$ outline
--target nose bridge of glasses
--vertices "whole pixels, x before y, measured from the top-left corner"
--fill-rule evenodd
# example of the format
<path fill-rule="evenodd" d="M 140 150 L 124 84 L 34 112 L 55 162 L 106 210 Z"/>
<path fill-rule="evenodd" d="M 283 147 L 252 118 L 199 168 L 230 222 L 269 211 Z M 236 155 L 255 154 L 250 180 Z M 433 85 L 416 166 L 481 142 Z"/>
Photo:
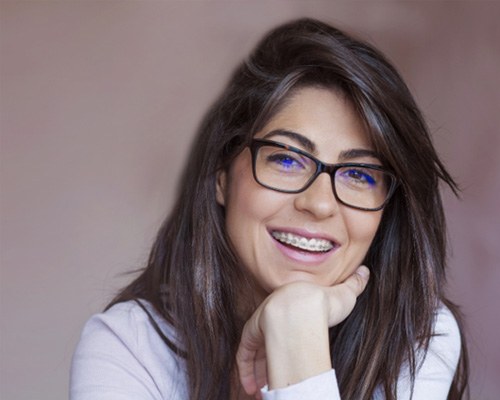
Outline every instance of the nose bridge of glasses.
<path fill-rule="evenodd" d="M 335 165 L 331 165 L 318 161 L 317 163 L 317 167 L 316 171 L 306 189 L 307 189 L 311 186 L 317 187 L 325 184 L 317 181 L 322 181 L 321 177 L 323 174 L 327 174 L 329 178 L 328 181 L 330 186 L 329 189 L 329 194 L 335 199 L 333 200 L 338 200 L 335 188 L 335 174 L 337 169 Z M 318 188 L 315 190 L 319 190 Z"/>
<path fill-rule="evenodd" d="M 335 164 L 327 164 L 320 161 L 318 161 L 317 171 L 316 174 L 315 179 L 317 179 L 320 175 L 321 174 L 325 173 L 329 175 L 333 193 L 334 193 L 336 197 L 335 182 L 335 175 L 338 168 Z"/>

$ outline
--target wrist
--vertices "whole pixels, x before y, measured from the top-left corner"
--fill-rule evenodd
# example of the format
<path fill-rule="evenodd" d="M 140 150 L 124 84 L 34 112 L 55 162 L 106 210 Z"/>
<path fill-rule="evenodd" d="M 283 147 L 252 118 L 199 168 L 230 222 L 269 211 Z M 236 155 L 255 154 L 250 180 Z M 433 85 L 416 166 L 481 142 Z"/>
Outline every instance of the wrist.
<path fill-rule="evenodd" d="M 324 309 L 322 295 L 317 296 L 308 296 L 306 300 L 296 295 L 295 300 L 280 304 L 271 304 L 263 310 L 262 320 L 265 337 L 268 382 L 270 389 L 282 388 L 299 382 L 327 371 L 332 368 L 330 357 L 327 313 Z"/>

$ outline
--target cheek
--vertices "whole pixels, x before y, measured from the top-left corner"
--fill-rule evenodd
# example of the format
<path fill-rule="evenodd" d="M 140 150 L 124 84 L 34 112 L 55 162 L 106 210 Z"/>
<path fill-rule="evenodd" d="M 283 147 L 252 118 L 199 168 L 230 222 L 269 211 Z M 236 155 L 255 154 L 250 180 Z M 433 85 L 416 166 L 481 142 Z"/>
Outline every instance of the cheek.
<path fill-rule="evenodd" d="M 229 184 L 227 193 L 226 210 L 226 222 L 231 230 L 240 225 L 239 220 L 252 217 L 253 215 L 259 213 L 259 189 L 256 183 L 249 168 L 244 168 L 242 163 L 237 163 L 231 173 L 229 179 Z"/>
<path fill-rule="evenodd" d="M 251 165 L 250 153 L 245 151 L 236 159 L 229 173 L 226 201 L 226 222 L 230 227 L 232 231 L 239 226 L 250 223 L 257 224 L 263 223 L 282 207 L 282 196 L 278 193 L 263 187 L 256 182 L 253 176 Z"/>
<path fill-rule="evenodd" d="M 225 205 L 226 211 L 226 227 L 229 237 L 236 249 L 240 257 L 244 258 L 249 255 L 241 253 L 250 253 L 252 243 L 263 234 L 263 227 L 266 220 L 272 212 L 272 198 L 270 191 L 262 187 L 254 180 L 250 166 L 250 160 L 243 158 L 235 162 L 229 176 Z"/>
<path fill-rule="evenodd" d="M 229 201 L 226 204 L 226 228 L 232 241 L 241 241 L 247 244 L 264 234 L 266 230 L 266 222 L 272 218 L 283 206 L 276 195 L 269 190 L 262 187 L 255 182 L 251 176 L 243 176 L 241 175 L 235 178 L 239 179 L 238 183 L 232 186 L 228 196 Z"/>
<path fill-rule="evenodd" d="M 348 210 L 350 211 L 349 215 L 345 219 L 351 245 L 355 245 L 361 251 L 363 251 L 363 258 L 368 250 L 374 238 L 381 220 L 382 212 L 369 212 L 354 210 Z"/>
<path fill-rule="evenodd" d="M 358 266 L 362 263 L 376 234 L 381 218 L 381 213 L 368 213 L 361 211 L 350 209 L 343 212 L 343 219 L 348 239 L 348 243 L 342 256 L 344 268 L 334 280 L 334 283 L 342 282 L 355 271 Z"/>

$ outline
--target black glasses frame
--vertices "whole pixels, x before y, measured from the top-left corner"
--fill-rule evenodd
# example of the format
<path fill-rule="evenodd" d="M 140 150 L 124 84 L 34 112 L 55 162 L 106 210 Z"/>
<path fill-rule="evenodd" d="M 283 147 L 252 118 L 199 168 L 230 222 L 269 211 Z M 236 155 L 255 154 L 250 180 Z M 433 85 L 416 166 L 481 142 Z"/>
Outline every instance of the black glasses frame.
<path fill-rule="evenodd" d="M 261 186 L 278 192 L 294 194 L 307 190 L 321 173 L 326 173 L 330 175 L 333 193 L 337 201 L 349 207 L 365 211 L 377 211 L 382 209 L 388 202 L 394 193 L 399 183 L 396 176 L 385 168 L 377 165 L 364 163 L 345 163 L 329 164 L 321 161 L 312 155 L 296 147 L 265 139 L 252 139 L 249 146 L 252 157 L 252 170 L 254 178 Z M 311 159 L 316 165 L 316 170 L 302 188 L 295 190 L 288 190 L 280 189 L 264 184 L 258 179 L 256 171 L 256 161 L 259 148 L 264 146 L 271 146 L 280 148 L 294 152 Z M 367 208 L 355 206 L 345 202 L 338 197 L 335 184 L 335 175 L 337 170 L 344 167 L 361 167 L 384 172 L 390 178 L 390 182 L 385 200 L 381 206 L 376 208 Z"/>

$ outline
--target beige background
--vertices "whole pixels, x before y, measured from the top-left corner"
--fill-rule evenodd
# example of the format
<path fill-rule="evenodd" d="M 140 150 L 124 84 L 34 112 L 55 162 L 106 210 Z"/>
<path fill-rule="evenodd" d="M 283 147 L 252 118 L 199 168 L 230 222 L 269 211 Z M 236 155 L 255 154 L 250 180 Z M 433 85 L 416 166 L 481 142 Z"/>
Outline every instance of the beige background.
<path fill-rule="evenodd" d="M 1 32 L 1 262 L 0 399 L 5 400 L 30 399 L 66 399 L 70 357 L 85 319 L 103 307 L 117 289 L 131 277 L 119 275 L 142 265 L 157 227 L 168 211 L 189 143 L 200 118 L 223 85 L 235 63 L 243 57 L 267 29 L 286 20 L 304 15 L 319 17 L 371 40 L 397 64 L 428 118 L 439 151 L 464 190 L 461 202 L 445 193 L 452 249 L 449 292 L 467 314 L 472 367 L 473 399 L 497 399 L 500 392 L 500 356 L 498 294 L 500 283 L 499 258 L 500 134 L 500 2 L 334 2 L 330 1 L 52 2 L 1 2 Z"/>

